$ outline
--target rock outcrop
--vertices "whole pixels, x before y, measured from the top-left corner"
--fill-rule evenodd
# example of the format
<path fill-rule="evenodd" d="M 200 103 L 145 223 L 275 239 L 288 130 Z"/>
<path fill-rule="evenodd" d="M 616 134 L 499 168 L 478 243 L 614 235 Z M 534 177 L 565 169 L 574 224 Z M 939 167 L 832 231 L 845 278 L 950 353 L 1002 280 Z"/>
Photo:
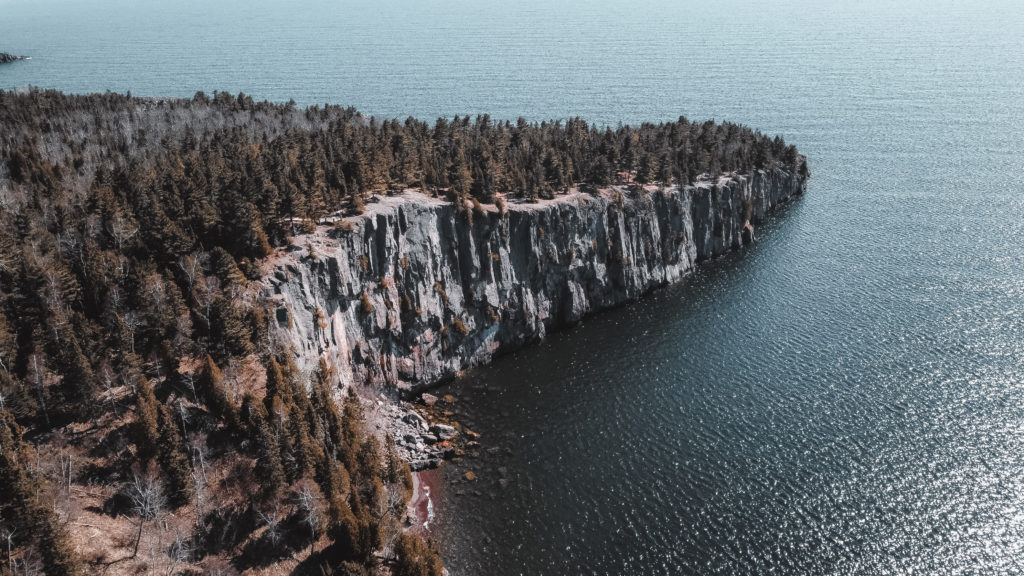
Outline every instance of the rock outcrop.
<path fill-rule="evenodd" d="M 273 336 L 294 349 L 298 366 L 312 370 L 322 355 L 336 368 L 342 384 L 372 380 L 410 393 L 456 375 L 461 370 L 543 338 L 549 331 L 573 323 L 587 314 L 637 298 L 652 289 L 679 280 L 700 262 L 752 242 L 754 228 L 773 208 L 806 190 L 806 178 L 778 169 L 682 187 L 633 189 L 613 187 L 589 193 L 580 191 L 533 203 L 510 201 L 503 211 L 492 205 L 458 211 L 456 205 L 409 190 L 399 195 L 379 197 L 362 215 L 340 219 L 296 240 L 276 261 L 265 281 L 264 293 L 274 309 Z"/>
<path fill-rule="evenodd" d="M 24 60 L 28 59 L 27 57 L 14 55 L 12 54 L 0 52 L 0 64 L 8 63 L 20 60 Z"/>

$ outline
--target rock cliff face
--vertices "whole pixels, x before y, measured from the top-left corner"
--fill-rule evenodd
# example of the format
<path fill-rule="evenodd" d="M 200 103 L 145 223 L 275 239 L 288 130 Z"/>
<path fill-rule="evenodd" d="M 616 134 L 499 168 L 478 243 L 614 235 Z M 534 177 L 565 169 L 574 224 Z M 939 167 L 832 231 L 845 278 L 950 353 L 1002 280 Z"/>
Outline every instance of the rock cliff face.
<path fill-rule="evenodd" d="M 458 371 L 539 339 L 549 331 L 574 322 L 589 313 L 623 303 L 684 276 L 700 262 L 750 243 L 754 228 L 773 208 L 806 190 L 806 179 L 778 169 L 744 176 L 735 175 L 691 186 L 635 191 L 614 187 L 591 193 L 575 192 L 537 203 L 510 202 L 501 213 L 494 205 L 458 213 L 455 205 L 411 191 L 372 202 L 362 216 L 346 218 L 295 239 L 293 246 L 275 259 L 273 271 L 265 278 L 265 296 L 274 308 L 273 337 L 293 346 L 300 368 L 314 369 L 321 355 L 336 368 L 342 384 L 372 380 L 412 392 L 455 375 Z"/>

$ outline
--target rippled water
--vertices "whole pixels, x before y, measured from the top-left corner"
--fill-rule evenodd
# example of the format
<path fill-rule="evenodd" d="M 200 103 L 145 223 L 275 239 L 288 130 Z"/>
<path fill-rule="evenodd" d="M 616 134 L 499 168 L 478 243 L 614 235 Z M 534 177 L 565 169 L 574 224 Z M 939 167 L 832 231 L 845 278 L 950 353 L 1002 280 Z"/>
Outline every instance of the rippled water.
<path fill-rule="evenodd" d="M 482 434 L 479 454 L 448 469 L 451 484 L 439 510 L 449 566 L 455 574 L 1016 574 L 1024 572 L 1024 152 L 1024 13 L 1018 1 L 840 1 L 589 2 L 398 0 L 361 3 L 315 1 L 254 6 L 239 2 L 0 0 L 0 50 L 33 55 L 34 60 L 0 67 L 0 88 L 32 84 L 72 91 L 125 90 L 144 95 L 179 95 L 222 89 L 278 100 L 342 103 L 374 114 L 430 117 L 463 113 L 542 119 L 579 115 L 602 124 L 687 117 L 727 119 L 783 135 L 809 156 L 814 176 L 808 194 L 762 230 L 753 249 L 714 262 L 684 283 L 586 322 L 452 384 L 458 417 Z M 480 478 L 472 485 L 457 479 L 470 468 Z"/>

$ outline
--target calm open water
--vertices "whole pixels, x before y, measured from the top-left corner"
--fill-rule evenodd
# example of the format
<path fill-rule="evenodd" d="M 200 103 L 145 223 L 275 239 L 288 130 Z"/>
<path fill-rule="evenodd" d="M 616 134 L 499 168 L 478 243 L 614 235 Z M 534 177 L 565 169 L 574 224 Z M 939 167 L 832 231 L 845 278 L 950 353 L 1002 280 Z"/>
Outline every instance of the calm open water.
<path fill-rule="evenodd" d="M 0 51 L 29 54 L 34 60 L 0 66 L 0 88 L 34 85 L 72 91 L 132 90 L 132 94 L 182 96 L 222 89 L 275 100 L 352 105 L 375 115 L 432 117 L 489 112 L 495 118 L 551 119 L 578 115 L 601 124 L 677 118 L 726 119 L 783 135 L 809 157 L 814 176 L 808 194 L 760 231 L 757 246 L 709 265 L 683 284 L 597 317 L 451 385 L 460 419 L 482 434 L 480 454 L 448 469 L 452 483 L 441 507 L 440 530 L 452 574 L 1021 574 L 1024 568 L 1024 12 L 1018 1 L 668 1 L 597 2 L 400 0 L 313 2 L 0 0 Z M 455 481 L 468 468 L 480 477 L 473 485 Z"/>

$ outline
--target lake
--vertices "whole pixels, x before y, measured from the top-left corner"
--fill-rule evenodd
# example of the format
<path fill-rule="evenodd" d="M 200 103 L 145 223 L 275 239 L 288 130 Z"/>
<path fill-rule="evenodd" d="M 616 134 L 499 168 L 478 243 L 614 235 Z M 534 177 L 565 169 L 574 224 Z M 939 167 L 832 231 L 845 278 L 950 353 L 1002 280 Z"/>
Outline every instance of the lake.
<path fill-rule="evenodd" d="M 437 532 L 452 574 L 1020 574 L 1024 569 L 1024 24 L 1018 1 L 680 1 L 588 2 L 401 0 L 365 3 L 317 0 L 287 3 L 28 0 L 0 0 L 0 50 L 33 57 L 0 67 L 0 88 L 34 85 L 74 92 L 114 90 L 147 96 L 184 96 L 221 89 L 273 100 L 350 105 L 372 115 L 428 118 L 461 114 L 540 120 L 577 116 L 606 125 L 687 118 L 729 120 L 782 136 L 808 156 L 813 176 L 806 196 L 780 211 L 751 248 L 710 263 L 683 283 L 590 319 L 441 389 L 456 396 L 457 418 L 481 434 L 479 455 L 449 466 Z"/>

